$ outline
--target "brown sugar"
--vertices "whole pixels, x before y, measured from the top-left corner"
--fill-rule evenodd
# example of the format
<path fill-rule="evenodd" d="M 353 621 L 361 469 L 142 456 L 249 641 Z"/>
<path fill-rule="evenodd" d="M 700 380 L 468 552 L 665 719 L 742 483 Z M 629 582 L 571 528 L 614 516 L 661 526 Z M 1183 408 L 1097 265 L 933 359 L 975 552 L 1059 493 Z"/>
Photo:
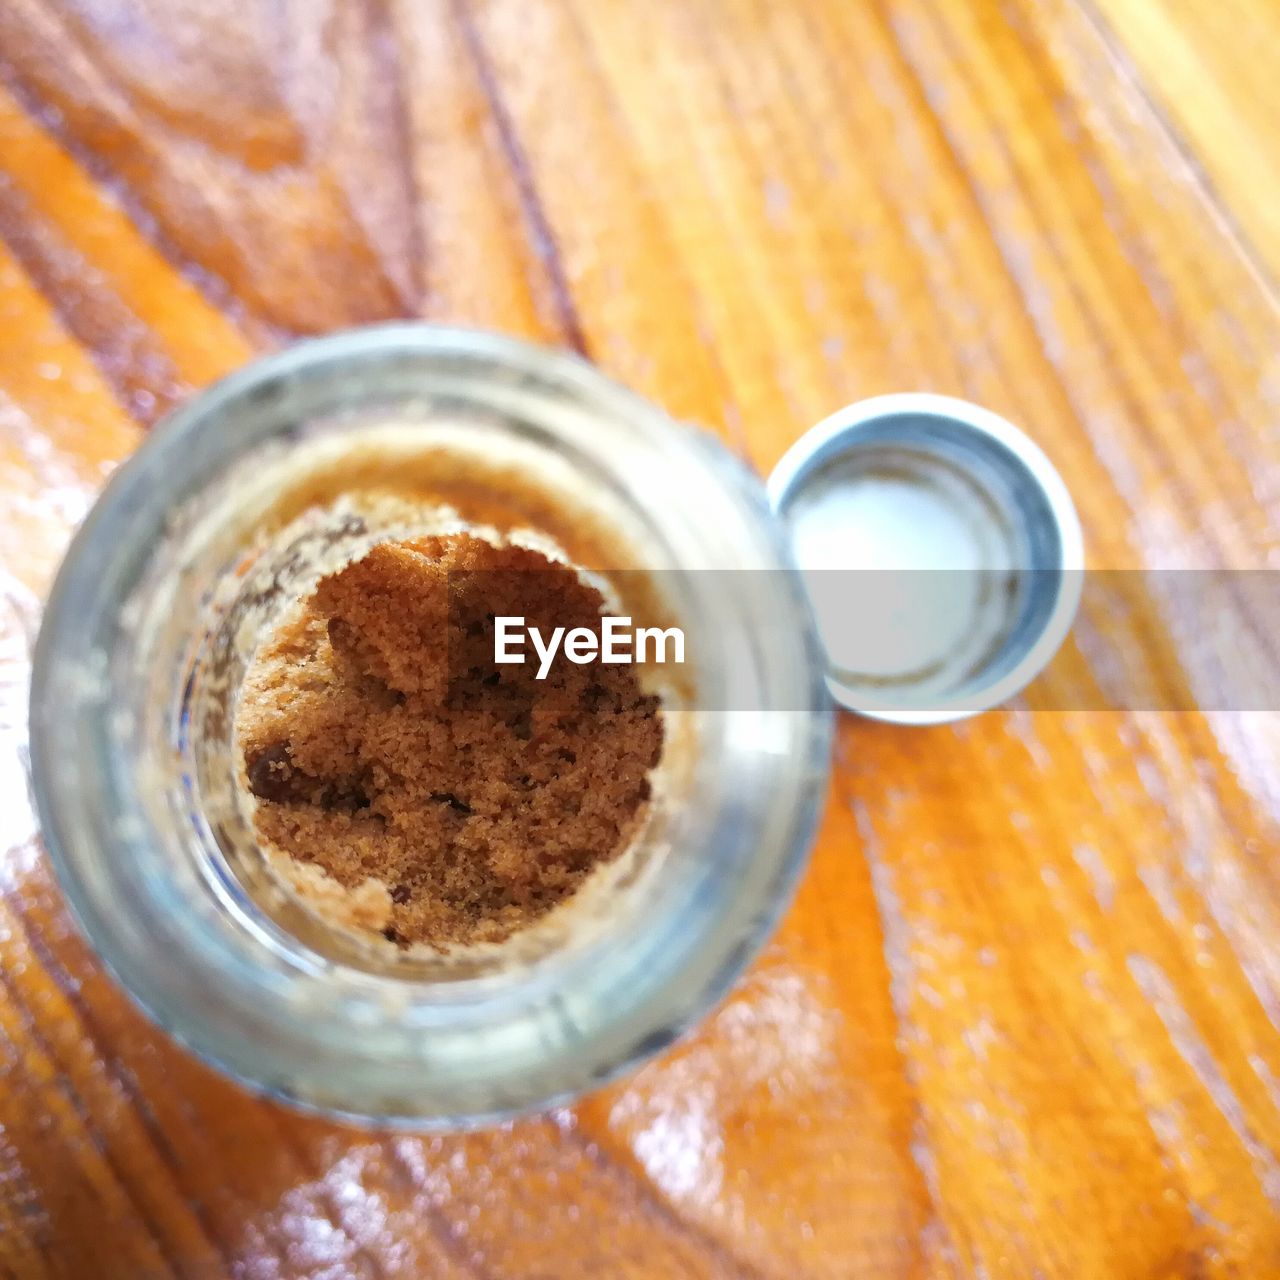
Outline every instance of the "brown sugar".
<path fill-rule="evenodd" d="M 460 944 L 501 941 L 567 899 L 596 866 L 619 856 L 640 824 L 649 796 L 649 774 L 662 753 L 663 727 L 657 698 L 645 694 L 630 666 L 554 661 L 542 681 L 533 655 L 522 665 L 495 664 L 495 616 L 524 616 L 527 626 L 599 629 L 604 598 L 574 570 L 531 550 L 460 534 L 384 543 L 323 581 L 263 645 L 248 672 L 236 720 L 259 841 L 290 861 L 294 889 L 325 915 L 342 916 L 333 896 L 345 897 L 345 923 L 379 931 L 396 944 L 425 943 L 441 951 Z"/>

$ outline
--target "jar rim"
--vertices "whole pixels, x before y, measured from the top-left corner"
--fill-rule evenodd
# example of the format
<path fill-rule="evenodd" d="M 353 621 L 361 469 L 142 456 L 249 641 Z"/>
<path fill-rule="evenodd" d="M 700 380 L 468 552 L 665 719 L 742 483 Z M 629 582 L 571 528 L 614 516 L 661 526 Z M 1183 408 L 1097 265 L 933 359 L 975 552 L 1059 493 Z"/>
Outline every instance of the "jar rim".
<path fill-rule="evenodd" d="M 73 540 L 54 584 L 35 649 L 30 703 L 32 788 L 49 852 L 76 919 L 106 964 L 149 1015 L 193 1051 L 251 1087 L 330 1115 L 424 1128 L 486 1123 L 554 1103 L 601 1084 L 671 1041 L 720 999 L 776 923 L 793 892 L 817 823 L 829 747 L 830 708 L 807 601 L 795 575 L 778 574 L 794 598 L 773 603 L 794 609 L 796 643 L 768 678 L 787 681 L 786 706 L 776 706 L 770 802 L 743 797 L 725 819 L 724 837 L 760 843 L 732 867 L 742 884 L 716 884 L 717 900 L 690 904 L 687 927 L 698 930 L 684 970 L 668 974 L 609 1024 L 584 1030 L 556 993 L 538 1009 L 549 1026 L 527 1031 L 557 1041 L 542 1070 L 491 1078 L 483 1091 L 444 1083 L 433 1075 L 441 1047 L 379 1058 L 376 1043 L 388 1028 L 349 1020 L 321 1046 L 329 1058 L 307 1064 L 320 1042 L 304 1028 L 281 1028 L 271 1045 L 254 1045 L 245 985 L 207 986 L 224 974 L 207 972 L 198 1008 L 186 964 L 198 970 L 211 958 L 196 945 L 174 965 L 148 963 L 146 930 L 182 901 L 119 902 L 120 878 L 154 837 L 136 800 L 140 781 L 121 757 L 123 708 L 113 667 L 137 591 L 158 554 L 171 508 L 208 481 L 221 461 L 278 434 L 290 400 L 316 378 L 405 363 L 408 385 L 434 364 L 443 373 L 461 362 L 478 389 L 494 378 L 537 396 L 562 397 L 601 419 L 626 423 L 648 466 L 691 468 L 701 483 L 715 487 L 762 567 L 789 570 L 787 547 L 766 506 L 760 482 L 717 444 L 700 438 L 575 355 L 476 330 L 395 322 L 307 340 L 231 374 L 167 417 L 114 476 Z M 275 1013 L 290 1007 L 276 977 L 259 995 Z M 449 1066 L 449 1081 L 460 1079 L 460 1058 Z M 416 1069 L 424 1079 L 406 1083 L 404 1073 Z M 452 1027 L 461 1045 L 469 1029 Z"/>

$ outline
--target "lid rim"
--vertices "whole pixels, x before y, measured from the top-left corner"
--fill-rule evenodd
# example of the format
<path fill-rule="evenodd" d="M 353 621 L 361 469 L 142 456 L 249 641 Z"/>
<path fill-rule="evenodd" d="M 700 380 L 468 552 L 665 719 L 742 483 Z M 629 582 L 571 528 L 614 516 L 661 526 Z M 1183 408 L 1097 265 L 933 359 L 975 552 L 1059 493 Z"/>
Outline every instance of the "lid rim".
<path fill-rule="evenodd" d="M 1016 696 L 1044 669 L 1066 639 L 1080 604 L 1085 560 L 1083 530 L 1067 486 L 1045 452 L 1027 434 L 994 411 L 958 398 L 928 391 L 884 394 L 853 402 L 822 419 L 789 447 L 766 480 L 770 508 L 783 521 L 794 499 L 829 462 L 861 444 L 872 445 L 867 429 L 899 419 L 928 419 L 954 429 L 956 441 L 972 452 L 974 443 L 963 438 L 975 434 L 1009 453 L 1027 482 L 1034 486 L 1055 534 L 1056 563 L 1029 567 L 1056 573 L 1055 596 L 1025 652 L 992 683 L 957 691 L 950 703 L 944 698 L 931 706 L 897 708 L 866 703 L 828 667 L 826 684 L 835 702 L 867 718 L 883 722 L 923 726 L 954 722 L 986 712 Z M 893 439 L 880 435 L 873 443 L 890 446 Z"/>

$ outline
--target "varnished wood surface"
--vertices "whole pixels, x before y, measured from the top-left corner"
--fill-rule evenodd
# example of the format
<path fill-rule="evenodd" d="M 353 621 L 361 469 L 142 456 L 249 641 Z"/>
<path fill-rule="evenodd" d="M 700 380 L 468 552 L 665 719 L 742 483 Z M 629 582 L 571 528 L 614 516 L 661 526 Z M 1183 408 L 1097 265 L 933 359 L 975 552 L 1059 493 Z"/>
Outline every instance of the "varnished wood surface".
<path fill-rule="evenodd" d="M 851 398 L 914 387 L 969 396 L 1028 426 L 1074 489 L 1095 567 L 1274 567 L 1279 550 L 1280 16 L 1269 0 L 314 0 L 5 0 L 0 6 L 0 693 L 0 1277 L 51 1277 L 832 1277 L 1119 1278 L 1280 1276 L 1280 885 L 1276 870 L 1279 733 L 1276 714 L 1033 710 L 1034 698 L 961 726 L 917 731 L 844 720 L 826 820 L 794 910 L 740 988 L 686 1043 L 580 1106 L 489 1133 L 431 1140 L 345 1131 L 252 1099 L 176 1050 L 134 1011 L 74 933 L 35 835 L 20 770 L 28 640 L 61 548 L 107 473 L 166 408 L 225 371 L 297 334 L 404 314 L 486 326 L 569 345 L 679 416 L 711 425 L 765 470 L 804 427 Z M 1107 663 L 1107 633 L 1087 613 L 1062 661 L 1084 680 Z M 1192 628 L 1153 609 L 1161 676 L 1178 685 Z"/>

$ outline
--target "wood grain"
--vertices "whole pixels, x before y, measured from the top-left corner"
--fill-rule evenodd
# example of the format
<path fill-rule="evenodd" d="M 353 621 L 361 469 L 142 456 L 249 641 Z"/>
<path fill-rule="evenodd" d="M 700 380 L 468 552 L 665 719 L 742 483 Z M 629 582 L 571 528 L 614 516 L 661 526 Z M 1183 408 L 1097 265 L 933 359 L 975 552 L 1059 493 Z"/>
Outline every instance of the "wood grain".
<path fill-rule="evenodd" d="M 968 395 L 1028 426 L 1075 492 L 1095 567 L 1266 567 L 1280 551 L 1280 311 L 1277 307 L 1276 14 L 1263 0 L 870 0 L 866 2 L 508 0 L 8 0 L 0 9 L 0 718 L 4 740 L 0 848 L 0 1276 L 33 1277 L 1017 1277 L 1252 1277 L 1280 1275 L 1280 905 L 1276 713 L 1036 710 L 1036 697 L 961 726 L 915 731 L 844 720 L 828 806 L 810 870 L 783 928 L 733 996 L 686 1043 L 580 1106 L 470 1137 L 422 1139 L 345 1131 L 250 1098 L 178 1051 L 133 1010 L 73 932 L 35 835 L 21 770 L 28 644 L 62 546 L 111 467 L 170 404 L 290 335 L 397 315 L 479 324 L 574 347 L 678 416 L 708 424 L 763 470 L 810 423 L 851 398 L 910 387 Z M 1184 663 L 1197 628 L 1153 596 L 1143 618 L 1160 680 L 1195 691 Z M 1099 677 L 1115 634 L 1087 609 L 1061 668 L 1083 682 Z"/>

